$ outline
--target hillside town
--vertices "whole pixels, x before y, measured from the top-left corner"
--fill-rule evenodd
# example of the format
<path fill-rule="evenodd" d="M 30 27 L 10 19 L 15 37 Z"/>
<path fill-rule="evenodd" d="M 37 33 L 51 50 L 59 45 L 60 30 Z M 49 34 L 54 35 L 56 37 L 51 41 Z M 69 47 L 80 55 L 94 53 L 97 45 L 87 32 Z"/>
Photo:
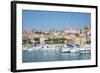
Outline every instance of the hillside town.
<path fill-rule="evenodd" d="M 74 45 L 79 48 L 85 45 L 89 45 L 90 48 L 91 42 L 91 26 L 89 25 L 90 26 L 86 26 L 79 29 L 73 28 L 67 28 L 60 30 L 52 29 L 48 29 L 48 31 L 40 31 L 34 28 L 29 29 L 27 30 L 23 29 L 22 34 L 23 34 L 22 37 L 22 42 L 23 48 L 27 46 L 30 47 L 39 46 L 44 47 L 42 46 L 47 45 L 47 47 L 52 48 L 55 48 L 55 46 L 57 50 L 57 47 L 61 47 L 59 48 L 58 49 L 58 50 L 62 48 L 61 45 L 64 45 L 62 46 L 66 45 L 68 48 L 68 46 L 73 47 L 73 45 Z M 47 49 L 49 48 L 45 48 Z"/>

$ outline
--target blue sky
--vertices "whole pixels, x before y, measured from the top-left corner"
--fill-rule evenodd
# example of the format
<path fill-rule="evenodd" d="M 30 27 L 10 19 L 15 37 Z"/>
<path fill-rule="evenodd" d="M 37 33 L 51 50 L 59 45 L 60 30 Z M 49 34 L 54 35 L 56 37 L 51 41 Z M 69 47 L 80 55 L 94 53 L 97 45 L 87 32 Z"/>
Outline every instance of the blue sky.
<path fill-rule="evenodd" d="M 50 29 L 61 30 L 65 28 L 76 28 L 74 29 L 78 28 L 82 28 L 84 26 L 90 25 L 91 23 L 91 15 L 90 13 L 86 13 L 72 12 L 63 12 L 49 11 L 44 11 L 30 10 L 23 10 L 22 13 L 22 23 L 23 29 L 27 29 L 34 28 L 40 31 L 48 31 Z"/>

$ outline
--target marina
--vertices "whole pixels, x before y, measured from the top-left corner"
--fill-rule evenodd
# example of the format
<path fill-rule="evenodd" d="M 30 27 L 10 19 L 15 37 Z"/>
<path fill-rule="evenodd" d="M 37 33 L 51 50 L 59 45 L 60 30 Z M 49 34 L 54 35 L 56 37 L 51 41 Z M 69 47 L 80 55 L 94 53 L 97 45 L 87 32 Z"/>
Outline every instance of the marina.
<path fill-rule="evenodd" d="M 54 47 L 50 47 L 46 44 L 47 45 L 42 45 L 30 47 L 24 47 L 23 50 L 25 50 L 29 52 L 32 51 L 58 51 L 64 53 L 90 53 L 91 52 L 91 48 L 90 45 L 87 45 L 79 47 L 75 46 L 71 47 L 64 45 L 66 44 L 60 45 L 56 44 L 56 46 Z"/>
<path fill-rule="evenodd" d="M 86 60 L 91 59 L 91 52 L 90 47 L 91 46 L 87 45 L 80 47 L 73 46 L 75 47 L 69 47 L 64 44 L 59 46 L 57 45 L 55 49 L 55 47 L 51 47 L 51 48 L 47 45 L 42 46 L 40 45 L 41 46 L 36 46 L 28 48 L 24 47 L 22 51 L 22 59 L 23 57 L 22 61 L 25 63 L 30 62 L 42 62 L 57 61 L 65 61 L 80 60 Z"/>

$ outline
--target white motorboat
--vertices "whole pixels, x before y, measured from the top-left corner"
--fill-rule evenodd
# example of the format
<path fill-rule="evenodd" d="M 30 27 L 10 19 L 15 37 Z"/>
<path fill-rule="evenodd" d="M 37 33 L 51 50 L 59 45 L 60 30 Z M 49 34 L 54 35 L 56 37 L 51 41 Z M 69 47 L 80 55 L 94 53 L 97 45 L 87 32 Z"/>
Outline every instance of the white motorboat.
<path fill-rule="evenodd" d="M 63 45 L 63 47 L 61 47 L 61 51 L 64 53 L 70 53 L 70 49 L 67 45 Z"/>
<path fill-rule="evenodd" d="M 61 51 L 63 52 L 61 53 L 70 53 L 70 48 L 66 47 L 64 49 L 63 47 Z"/>
<path fill-rule="evenodd" d="M 72 44 L 73 47 L 64 46 L 64 48 L 62 48 L 62 52 L 69 53 L 78 53 L 79 52 L 79 48 L 77 46 L 73 45 Z"/>
<path fill-rule="evenodd" d="M 47 45 L 46 45 L 42 47 L 40 51 L 55 51 L 57 49 L 54 47 L 50 47 Z"/>
<path fill-rule="evenodd" d="M 21 49 L 26 50 L 27 50 L 27 47 L 24 47 Z"/>
<path fill-rule="evenodd" d="M 43 47 L 41 46 L 35 46 L 27 49 L 29 50 L 27 51 L 38 51 Z"/>
<path fill-rule="evenodd" d="M 32 46 L 31 48 L 26 49 L 29 51 L 27 52 L 29 52 L 33 50 Z"/>
<path fill-rule="evenodd" d="M 75 47 L 69 50 L 71 51 L 69 52 L 74 53 L 78 53 L 79 52 L 79 48 Z"/>
<path fill-rule="evenodd" d="M 80 54 L 81 53 L 90 53 L 91 52 L 90 48 L 82 47 L 79 49 Z"/>
<path fill-rule="evenodd" d="M 79 50 L 80 53 L 91 53 L 91 45 L 84 45 L 80 47 Z"/>
<path fill-rule="evenodd" d="M 39 50 L 44 46 L 36 46 L 32 48 L 35 50 Z"/>

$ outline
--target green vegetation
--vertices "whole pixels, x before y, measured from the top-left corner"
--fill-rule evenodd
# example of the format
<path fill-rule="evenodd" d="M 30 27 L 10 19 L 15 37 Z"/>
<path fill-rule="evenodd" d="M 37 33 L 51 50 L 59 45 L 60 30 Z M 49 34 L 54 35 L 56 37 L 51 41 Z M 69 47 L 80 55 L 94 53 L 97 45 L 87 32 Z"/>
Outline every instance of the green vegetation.
<path fill-rule="evenodd" d="M 36 37 L 35 39 L 34 37 L 35 44 L 40 44 L 40 39 Z"/>
<path fill-rule="evenodd" d="M 54 44 L 65 43 L 66 39 L 64 38 L 50 38 L 47 40 L 45 40 L 45 43 L 50 44 Z"/>
<path fill-rule="evenodd" d="M 28 44 L 32 44 L 31 39 L 28 38 L 26 39 L 21 40 L 24 42 L 21 44 L 25 45 Z"/>

